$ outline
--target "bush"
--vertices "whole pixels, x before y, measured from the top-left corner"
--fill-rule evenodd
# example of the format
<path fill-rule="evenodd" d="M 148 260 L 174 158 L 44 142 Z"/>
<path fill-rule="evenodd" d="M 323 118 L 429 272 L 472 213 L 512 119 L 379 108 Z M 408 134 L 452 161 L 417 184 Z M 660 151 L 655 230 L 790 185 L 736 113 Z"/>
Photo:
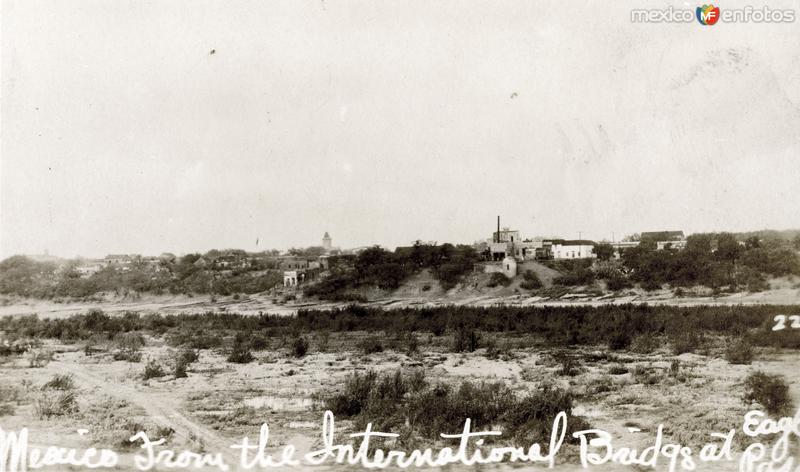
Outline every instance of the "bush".
<path fill-rule="evenodd" d="M 398 347 L 409 356 L 419 351 L 419 343 L 414 333 L 410 331 L 406 331 L 398 337 Z"/>
<path fill-rule="evenodd" d="M 115 361 L 124 361 L 137 363 L 141 361 L 141 354 L 140 349 L 145 346 L 145 341 L 143 335 L 139 333 L 123 333 L 115 335 L 114 342 L 116 349 L 112 356 Z"/>
<path fill-rule="evenodd" d="M 606 280 L 606 285 L 609 290 L 613 291 L 617 291 L 627 289 L 632 287 L 631 282 L 623 275 L 619 274 L 611 277 Z"/>
<path fill-rule="evenodd" d="M 371 354 L 381 352 L 383 352 L 384 348 L 380 338 L 376 336 L 370 336 L 361 340 L 358 345 L 359 349 L 365 354 Z"/>
<path fill-rule="evenodd" d="M 478 349 L 479 345 L 480 336 L 474 328 L 461 324 L 456 330 L 453 345 L 453 352 L 473 352 Z"/>
<path fill-rule="evenodd" d="M 641 365 L 637 365 L 632 372 L 632 377 L 636 383 L 640 383 L 644 385 L 654 385 L 660 382 L 660 377 L 652 367 L 648 367 Z"/>
<path fill-rule="evenodd" d="M 141 352 L 137 351 L 125 350 L 120 350 L 113 353 L 112 358 L 116 361 L 125 361 L 135 363 L 137 363 L 141 361 L 142 356 Z"/>
<path fill-rule="evenodd" d="M 791 406 L 791 401 L 788 392 L 788 385 L 783 376 L 777 375 L 770 375 L 760 371 L 756 371 L 748 376 L 745 380 L 745 402 L 756 402 L 763 406 L 769 414 L 780 414 L 788 410 Z"/>
<path fill-rule="evenodd" d="M 375 384 L 377 379 L 377 375 L 373 370 L 363 374 L 356 372 L 347 376 L 345 381 L 344 392 L 330 396 L 324 400 L 325 408 L 331 411 L 338 416 L 351 417 L 357 415 L 366 407 L 367 399 Z"/>
<path fill-rule="evenodd" d="M 40 368 L 46 366 L 53 358 L 53 352 L 45 349 L 36 349 L 31 351 L 29 362 L 29 367 L 34 368 Z"/>
<path fill-rule="evenodd" d="M 233 363 L 245 364 L 254 360 L 254 357 L 250 351 L 249 347 L 244 335 L 239 333 L 235 336 L 232 348 L 227 358 L 227 361 Z"/>
<path fill-rule="evenodd" d="M 614 350 L 622 350 L 626 349 L 631 345 L 632 341 L 630 335 L 626 332 L 618 332 L 611 336 L 608 343 L 609 349 Z M 623 327 L 618 329 L 624 329 Z"/>
<path fill-rule="evenodd" d="M 506 384 L 488 382 L 474 383 L 466 381 L 454 387 L 445 384 L 431 385 L 426 382 L 422 371 L 415 371 L 408 375 L 398 371 L 378 375 L 373 370 L 363 374 L 355 373 L 347 377 L 343 392 L 334 394 L 324 399 L 325 406 L 337 416 L 354 418 L 354 423 L 358 429 L 370 421 L 375 429 L 396 431 L 402 429 L 407 436 L 434 439 L 443 431 L 459 431 L 466 418 L 471 418 L 474 430 L 499 426 L 512 441 L 529 444 L 532 440 L 539 441 L 548 437 L 555 415 L 564 410 L 571 417 L 572 397 L 567 391 L 546 385 L 529 395 L 519 398 Z M 575 418 L 568 418 L 569 432 L 581 429 L 586 424 Z"/>
<path fill-rule="evenodd" d="M 317 350 L 320 352 L 325 352 L 328 350 L 330 342 L 330 332 L 326 330 L 327 331 L 322 331 L 316 334 L 315 338 L 317 345 Z"/>
<path fill-rule="evenodd" d="M 490 277 L 487 283 L 487 287 L 508 286 L 512 281 L 502 273 L 498 272 L 493 272 Z"/>
<path fill-rule="evenodd" d="M 294 339 L 292 346 L 292 352 L 294 357 L 301 358 L 305 356 L 309 348 L 309 343 L 303 336 L 299 336 Z"/>
<path fill-rule="evenodd" d="M 188 366 L 185 362 L 177 361 L 174 366 L 173 374 L 175 378 L 188 378 L 187 368 Z"/>
<path fill-rule="evenodd" d="M 752 361 L 754 356 L 752 347 L 748 342 L 743 339 L 738 339 L 728 343 L 725 353 L 725 357 L 728 362 L 732 364 L 750 364 Z"/>
<path fill-rule="evenodd" d="M 567 270 L 567 271 L 553 280 L 555 284 L 563 286 L 580 286 L 589 285 L 593 283 L 595 277 L 593 272 L 590 269 L 587 264 L 591 264 L 591 260 L 586 259 L 586 262 L 577 260 L 573 261 L 562 261 L 562 270 Z"/>
<path fill-rule="evenodd" d="M 647 333 L 634 337 L 631 343 L 631 351 L 641 354 L 648 354 L 654 351 L 659 348 L 659 343 L 658 339 L 653 333 Z"/>
<path fill-rule="evenodd" d="M 649 292 L 652 291 L 658 290 L 662 288 L 662 283 L 656 280 L 652 279 L 648 279 L 644 281 L 643 281 L 641 285 L 641 286 L 644 290 Z"/>
<path fill-rule="evenodd" d="M 69 375 L 54 375 L 49 381 L 42 385 L 40 392 L 37 393 L 34 402 L 34 409 L 38 418 L 42 419 L 51 417 L 68 415 L 77 412 L 78 408 L 76 396 L 75 392 L 73 391 L 75 387 L 73 378 Z"/>
<path fill-rule="evenodd" d="M 10 404 L 0 404 L 0 417 L 6 416 L 10 416 L 14 415 L 15 411 L 14 405 Z"/>
<path fill-rule="evenodd" d="M 261 351 L 265 350 L 269 348 L 269 340 L 264 335 L 255 334 L 250 337 L 250 349 L 257 351 Z"/>
<path fill-rule="evenodd" d="M 526 270 L 523 274 L 523 281 L 520 285 L 521 288 L 528 290 L 536 290 L 542 288 L 543 285 L 537 274 L 531 270 Z"/>
<path fill-rule="evenodd" d="M 199 353 L 191 349 L 183 349 L 176 354 L 174 361 L 174 366 L 173 373 L 176 378 L 188 378 L 187 369 L 190 364 L 196 362 L 199 358 Z"/>
<path fill-rule="evenodd" d="M 159 378 L 165 376 L 166 374 L 161 366 L 158 362 L 153 359 L 150 359 L 145 366 L 143 376 L 143 380 L 148 380 L 152 378 Z"/>
<path fill-rule="evenodd" d="M 578 365 L 577 367 L 575 358 L 572 355 L 565 351 L 558 351 L 553 355 L 554 359 L 562 367 L 556 372 L 560 375 L 571 376 L 576 376 L 579 372 Z"/>
<path fill-rule="evenodd" d="M 73 390 L 75 387 L 73 376 L 64 374 L 64 375 L 56 374 L 47 382 L 42 386 L 42 390 L 63 390 L 61 391 Z"/>
<path fill-rule="evenodd" d="M 691 331 L 687 331 L 677 334 L 672 340 L 672 350 L 675 355 L 679 355 L 685 353 L 692 353 L 700 347 L 700 339 L 698 335 Z"/>
<path fill-rule="evenodd" d="M 40 419 L 44 419 L 56 416 L 64 416 L 72 414 L 78 411 L 77 398 L 75 392 L 71 390 L 66 391 L 62 390 L 44 389 L 37 394 L 34 403 L 34 409 L 36 416 Z"/>

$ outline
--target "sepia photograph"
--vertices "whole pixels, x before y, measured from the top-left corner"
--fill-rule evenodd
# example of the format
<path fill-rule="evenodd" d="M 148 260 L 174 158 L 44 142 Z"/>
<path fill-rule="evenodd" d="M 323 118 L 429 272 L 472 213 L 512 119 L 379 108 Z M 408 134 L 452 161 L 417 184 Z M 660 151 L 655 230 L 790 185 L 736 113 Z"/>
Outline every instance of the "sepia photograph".
<path fill-rule="evenodd" d="M 733 3 L 477 0 L 0 0 L 0 472 L 55 471 L 527 471 L 800 472 L 800 0 L 759 0 Z"/>

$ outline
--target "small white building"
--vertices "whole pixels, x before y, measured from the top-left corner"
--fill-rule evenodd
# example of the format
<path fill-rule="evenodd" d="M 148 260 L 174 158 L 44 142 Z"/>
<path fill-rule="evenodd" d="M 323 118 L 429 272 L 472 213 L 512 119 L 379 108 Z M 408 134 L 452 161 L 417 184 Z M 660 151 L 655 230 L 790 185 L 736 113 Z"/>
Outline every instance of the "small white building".
<path fill-rule="evenodd" d="M 290 271 L 283 271 L 283 287 L 293 287 L 299 285 L 304 279 L 305 273 L 295 270 Z"/>
<path fill-rule="evenodd" d="M 512 256 L 508 256 L 503 259 L 502 264 L 503 273 L 507 278 L 512 279 L 516 277 L 517 273 L 517 263 L 516 259 Z"/>
<path fill-rule="evenodd" d="M 567 240 L 555 240 L 550 247 L 551 254 L 554 259 L 568 259 L 591 258 L 597 257 L 594 253 L 594 244 L 592 241 L 580 240 L 571 241 Z"/>
<path fill-rule="evenodd" d="M 681 250 L 686 248 L 687 242 L 686 240 L 682 240 L 678 241 L 657 241 L 656 245 L 658 250 L 671 249 L 679 249 Z"/>
<path fill-rule="evenodd" d="M 79 265 L 75 267 L 75 271 L 79 274 L 81 278 L 88 278 L 102 270 L 103 266 L 99 261 L 94 263 L 90 263 Z"/>

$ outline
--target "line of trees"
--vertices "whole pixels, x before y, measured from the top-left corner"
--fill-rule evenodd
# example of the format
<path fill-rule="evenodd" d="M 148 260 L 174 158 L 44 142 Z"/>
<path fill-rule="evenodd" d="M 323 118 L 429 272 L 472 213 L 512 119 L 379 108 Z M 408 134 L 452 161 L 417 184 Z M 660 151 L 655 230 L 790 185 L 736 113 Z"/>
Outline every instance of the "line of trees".
<path fill-rule="evenodd" d="M 705 306 L 683 307 L 624 304 L 620 305 L 557 307 L 550 306 L 534 307 L 492 306 L 488 307 L 447 306 L 385 310 L 381 308 L 354 305 L 332 310 L 302 309 L 296 316 L 262 315 L 256 316 L 221 313 L 210 313 L 187 315 L 170 315 L 127 313 L 122 316 L 110 316 L 98 310 L 65 318 L 43 319 L 33 316 L 0 318 L 0 329 L 8 339 L 53 338 L 69 341 L 85 340 L 100 335 L 112 339 L 121 332 L 148 332 L 166 336 L 182 342 L 198 337 L 223 335 L 237 332 L 256 333 L 271 337 L 295 336 L 300 333 L 361 331 L 391 334 L 414 332 L 428 332 L 435 336 L 467 330 L 535 334 L 555 344 L 594 344 L 607 343 L 620 334 L 632 337 L 645 334 L 678 338 L 688 333 L 697 336 L 708 334 L 739 336 L 747 335 L 754 345 L 800 348 L 800 338 L 796 330 L 772 331 L 775 313 L 790 315 L 800 314 L 800 306 Z"/>
<path fill-rule="evenodd" d="M 226 295 L 237 293 L 255 293 L 267 290 L 282 282 L 282 276 L 273 265 L 257 260 L 246 268 L 227 270 L 197 266 L 195 262 L 202 256 L 198 254 L 189 254 L 173 261 L 161 261 L 157 266 L 137 259 L 123 267 L 110 263 L 89 276 L 84 276 L 76 269 L 80 266 L 77 261 L 69 261 L 65 264 L 37 261 L 25 256 L 13 256 L 0 262 L 0 294 L 39 298 L 69 297 L 84 298 L 103 292 L 112 292 L 120 295 L 142 293 L 208 293 Z"/>
<path fill-rule="evenodd" d="M 690 235 L 687 239 L 685 250 L 672 249 L 656 250 L 654 242 L 644 241 L 637 247 L 623 251 L 622 263 L 629 272 L 630 280 L 645 284 L 657 284 L 668 283 L 678 286 L 704 285 L 715 289 L 726 287 L 732 291 L 742 289 L 757 291 L 767 288 L 765 276 L 776 277 L 788 275 L 800 275 L 800 259 L 792 241 L 776 238 L 760 238 L 752 235 L 742 242 L 731 233 Z"/>

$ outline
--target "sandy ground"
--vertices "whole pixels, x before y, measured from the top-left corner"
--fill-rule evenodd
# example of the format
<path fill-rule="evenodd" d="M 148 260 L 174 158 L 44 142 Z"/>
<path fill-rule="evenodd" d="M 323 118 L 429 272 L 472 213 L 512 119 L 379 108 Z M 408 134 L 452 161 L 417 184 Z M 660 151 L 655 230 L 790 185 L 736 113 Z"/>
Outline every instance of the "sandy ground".
<path fill-rule="evenodd" d="M 685 306 L 710 305 L 789 305 L 800 304 L 800 288 L 794 288 L 798 284 L 784 281 L 773 282 L 773 288 L 764 292 L 752 293 L 742 292 L 720 296 L 702 295 L 676 297 L 672 291 L 666 289 L 650 292 L 639 290 L 627 290 L 621 293 L 598 295 L 584 291 L 576 290 L 556 298 L 533 296 L 513 286 L 495 289 L 476 288 L 460 286 L 446 293 L 436 286 L 425 292 L 421 287 L 432 283 L 430 278 L 419 278 L 409 282 L 395 292 L 388 293 L 373 291 L 364 305 L 391 308 L 455 305 L 486 306 L 502 304 L 516 306 L 552 306 L 622 304 L 626 303 Z M 348 303 L 335 303 L 304 299 L 300 292 L 291 292 L 297 299 L 285 301 L 285 294 L 264 294 L 242 295 L 237 300 L 232 297 L 198 295 L 190 297 L 183 295 L 144 295 L 135 300 L 107 297 L 101 301 L 86 302 L 74 301 L 59 303 L 48 300 L 9 298 L 0 298 L 0 316 L 38 315 L 45 318 L 60 317 L 86 312 L 90 309 L 100 309 L 107 313 L 122 313 L 129 311 L 144 313 L 179 314 L 203 313 L 208 311 L 236 313 L 254 315 L 261 314 L 293 315 L 301 308 L 316 308 L 321 309 L 346 306 Z"/>
<path fill-rule="evenodd" d="M 0 365 L 3 388 L 22 389 L 14 413 L 0 418 L 0 423 L 6 431 L 29 427 L 32 444 L 82 448 L 120 446 L 130 434 L 118 425 L 134 417 L 149 434 L 172 430 L 167 445 L 176 450 L 186 449 L 210 452 L 230 451 L 229 446 L 246 435 L 255 440 L 262 422 L 269 423 L 271 449 L 292 443 L 300 453 L 321 447 L 320 431 L 322 408 L 317 396 L 340 388 L 347 374 L 354 371 L 424 368 L 429 381 L 454 384 L 464 380 L 501 380 L 521 394 L 546 381 L 561 384 L 578 395 L 574 412 L 586 418 L 592 426 L 610 432 L 617 444 L 642 449 L 651 445 L 658 423 L 664 423 L 669 438 L 696 448 L 709 440 L 706 434 L 738 427 L 749 406 L 744 404 L 742 380 L 755 369 L 785 375 L 790 383 L 790 393 L 796 405 L 800 405 L 800 352 L 762 349 L 753 365 L 730 365 L 713 348 L 708 356 L 689 354 L 674 357 L 664 349 L 648 355 L 620 352 L 612 359 L 603 359 L 599 350 L 584 348 L 572 352 L 581 359 L 579 376 L 561 376 L 549 350 L 536 348 L 509 349 L 498 359 L 488 359 L 482 349 L 470 354 L 449 354 L 423 336 L 422 353 L 411 356 L 390 350 L 367 357 L 345 347 L 334 352 L 313 351 L 303 359 L 290 358 L 284 348 L 255 353 L 258 359 L 246 365 L 226 363 L 223 354 L 204 349 L 184 380 L 166 377 L 144 381 L 141 377 L 145 364 L 112 360 L 108 354 L 86 355 L 80 346 L 50 345 L 57 353 L 54 360 L 42 368 L 30 368 L 24 355 Z M 72 374 L 77 386 L 79 412 L 66 417 L 38 419 L 31 401 L 40 386 L 55 374 Z M 172 352 L 161 340 L 149 338 L 143 358 L 166 362 Z M 573 447 L 562 451 L 557 470 L 582 470 L 577 461 L 577 450 Z M 651 369 L 657 381 L 644 383 L 632 373 L 636 365 Z M 713 463 L 697 470 L 737 470 L 735 462 Z M 123 470 L 132 470 L 133 450 L 123 454 Z M 592 470 L 640 470 L 626 466 L 594 466 Z M 340 436 L 351 430 L 351 422 L 337 421 Z M 678 377 L 669 374 L 670 365 L 677 359 L 681 371 Z M 611 366 L 626 366 L 628 373 L 609 375 Z M 520 466 L 502 465 L 485 468 L 519 470 Z M 238 460 L 229 452 L 225 454 L 229 463 Z M 342 466 L 317 468 L 345 470 Z"/>

